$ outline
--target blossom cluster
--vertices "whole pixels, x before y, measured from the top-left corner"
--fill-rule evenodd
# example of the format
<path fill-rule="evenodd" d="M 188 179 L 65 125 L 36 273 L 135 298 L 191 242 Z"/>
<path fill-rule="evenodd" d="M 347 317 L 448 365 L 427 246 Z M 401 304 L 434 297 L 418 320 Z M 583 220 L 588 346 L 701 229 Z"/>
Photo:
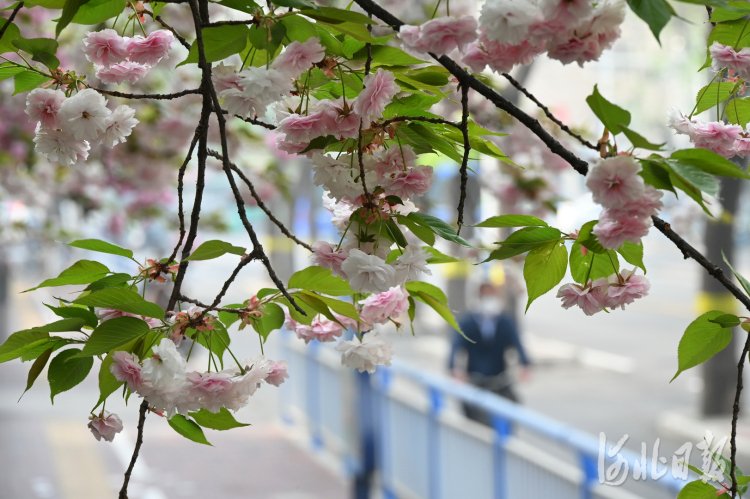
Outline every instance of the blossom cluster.
<path fill-rule="evenodd" d="M 174 36 L 169 30 L 158 30 L 153 32 L 146 37 L 121 37 L 114 29 L 105 29 L 97 32 L 88 32 L 84 42 L 84 52 L 88 60 L 94 64 L 96 77 L 106 84 L 120 84 L 126 81 L 134 83 L 143 77 L 163 58 L 168 58 L 168 54 L 174 41 Z"/>
<path fill-rule="evenodd" d="M 717 41 L 716 41 L 708 48 L 712 59 L 712 69 L 716 71 L 722 71 L 726 68 L 734 72 L 744 80 L 750 80 L 750 48 L 745 47 L 737 51 L 731 46 L 724 45 Z"/>
<path fill-rule="evenodd" d="M 568 309 L 574 306 L 580 307 L 586 315 L 590 316 L 607 308 L 614 309 L 619 307 L 624 310 L 626 304 L 631 304 L 636 300 L 647 295 L 650 288 L 650 284 L 646 277 L 635 275 L 633 271 L 625 269 L 619 273 L 614 273 L 606 278 L 602 277 L 593 281 L 589 280 L 584 286 L 574 283 L 565 284 L 558 289 L 557 297 L 562 299 L 562 307 Z"/>
<path fill-rule="evenodd" d="M 652 224 L 651 216 L 655 215 L 663 206 L 661 200 L 663 193 L 650 185 L 646 185 L 639 173 L 643 168 L 632 156 L 622 155 L 605 159 L 591 168 L 586 177 L 586 185 L 592 193 L 593 200 L 604 208 L 592 232 L 603 247 L 612 250 L 620 248 L 626 241 L 637 245 L 647 233 Z"/>
<path fill-rule="evenodd" d="M 508 72 L 517 64 L 527 65 L 544 52 L 551 58 L 566 64 L 577 62 L 581 67 L 585 62 L 598 60 L 602 52 L 610 47 L 620 35 L 620 27 L 625 17 L 625 2 L 621 0 L 489 0 L 483 4 L 478 23 L 471 17 L 452 18 L 446 17 L 431 20 L 420 26 L 403 26 L 399 34 L 407 51 L 419 54 L 432 53 L 438 55 L 447 54 L 456 49 L 460 52 L 462 62 L 477 73 L 488 67 L 497 72 Z"/>
<path fill-rule="evenodd" d="M 695 117 L 686 117 L 675 107 L 671 107 L 668 112 L 667 119 L 667 126 L 673 129 L 678 134 L 687 135 L 695 146 L 712 151 L 726 158 L 737 156 L 746 157 L 750 152 L 750 124 L 746 129 L 738 125 L 725 123 L 721 121 L 705 122 Z"/>
<path fill-rule="evenodd" d="M 134 354 L 122 351 L 112 353 L 113 364 L 109 368 L 118 381 L 127 383 L 128 389 L 144 398 L 154 411 L 164 411 L 169 419 L 175 414 L 185 415 L 203 409 L 216 414 L 223 407 L 236 412 L 247 404 L 249 399 L 263 383 L 279 386 L 289 377 L 287 373 L 288 364 L 285 360 L 276 362 L 268 360 L 262 355 L 239 361 L 239 365 L 217 372 L 187 372 L 187 363 L 177 351 L 174 342 L 168 338 L 164 338 L 153 350 L 153 356 L 141 360 Z"/>
<path fill-rule="evenodd" d="M 69 166 L 88 158 L 88 153 L 92 145 L 100 144 L 110 147 L 125 142 L 138 120 L 134 118 L 135 110 L 127 105 L 120 105 L 113 111 L 107 108 L 107 100 L 93 89 L 84 89 L 68 99 L 61 90 L 39 88 L 30 92 L 26 101 L 26 112 L 32 121 L 38 121 L 34 142 L 36 151 L 44 156 L 50 161 Z"/>

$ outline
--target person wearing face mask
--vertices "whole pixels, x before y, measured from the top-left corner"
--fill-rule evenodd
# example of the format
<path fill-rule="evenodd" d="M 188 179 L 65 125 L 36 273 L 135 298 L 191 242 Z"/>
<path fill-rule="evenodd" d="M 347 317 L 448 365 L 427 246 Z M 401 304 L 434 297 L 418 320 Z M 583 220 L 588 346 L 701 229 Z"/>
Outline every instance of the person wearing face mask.
<path fill-rule="evenodd" d="M 521 365 L 520 377 L 524 380 L 528 378 L 530 362 L 521 343 L 516 323 L 511 314 L 503 309 L 499 290 L 490 283 L 483 283 L 479 289 L 479 298 L 477 310 L 467 314 L 459 320 L 459 326 L 469 340 L 457 332 L 454 333 L 448 366 L 453 376 L 460 380 L 469 382 L 475 386 L 489 390 L 514 402 L 519 401 L 512 385 L 514 381 L 507 369 L 505 355 L 508 350 L 516 349 Z M 464 403 L 464 411 L 467 417 L 484 424 L 491 425 L 489 417 L 482 409 Z M 456 366 L 456 358 L 460 351 L 466 353 L 466 369 L 461 369 Z"/>

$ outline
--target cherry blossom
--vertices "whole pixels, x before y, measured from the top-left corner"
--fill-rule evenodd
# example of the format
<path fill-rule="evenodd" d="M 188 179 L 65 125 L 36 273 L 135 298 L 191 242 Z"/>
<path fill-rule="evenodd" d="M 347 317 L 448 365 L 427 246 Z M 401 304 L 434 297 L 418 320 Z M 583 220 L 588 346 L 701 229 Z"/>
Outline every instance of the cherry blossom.
<path fill-rule="evenodd" d="M 59 90 L 55 90 L 38 88 L 31 91 L 27 96 L 25 113 L 29 115 L 30 121 L 39 121 L 42 129 L 58 129 L 60 125 L 58 113 L 62 104 L 65 100 L 65 94 Z"/>
<path fill-rule="evenodd" d="M 457 48 L 463 51 L 468 44 L 477 38 L 477 20 L 472 16 L 465 16 L 460 18 L 444 17 L 433 19 L 416 28 L 404 26 L 399 30 L 399 37 L 404 41 L 404 45 L 407 50 L 418 53 L 433 53 L 437 55 L 447 54 Z"/>
<path fill-rule="evenodd" d="M 226 90 L 234 89 L 237 90 L 243 90 L 242 81 L 242 77 L 238 74 L 233 66 L 227 66 L 222 62 L 212 68 L 212 82 L 217 93 Z"/>
<path fill-rule="evenodd" d="M 353 249 L 349 251 L 349 256 L 342 265 L 342 269 L 348 278 L 351 288 L 357 291 L 372 293 L 378 293 L 387 291 L 394 285 L 395 277 L 395 269 L 391 266 L 385 263 L 383 259 L 373 255 L 369 255 L 358 249 Z"/>
<path fill-rule="evenodd" d="M 726 68 L 734 69 L 740 77 L 745 80 L 750 79 L 750 48 L 744 47 L 737 51 L 732 47 L 724 45 L 715 40 L 709 49 L 712 60 L 712 69 L 718 72 Z"/>
<path fill-rule="evenodd" d="M 410 244 L 405 248 L 403 252 L 395 261 L 393 265 L 396 272 L 396 280 L 401 283 L 408 281 L 413 281 L 419 279 L 421 274 L 432 275 L 432 273 L 427 266 L 427 261 L 432 255 L 424 250 L 419 246 Z"/>
<path fill-rule="evenodd" d="M 123 351 L 117 351 L 111 354 L 113 362 L 110 366 L 110 370 L 117 380 L 122 382 L 126 382 L 130 390 L 134 392 L 141 392 L 144 382 L 141 376 L 142 365 L 141 367 L 138 357 L 131 353 Z"/>
<path fill-rule="evenodd" d="M 600 217 L 598 222 L 592 230 L 592 233 L 597 236 L 597 239 L 602 246 L 607 249 L 619 249 L 626 241 L 636 244 L 640 243 L 642 237 L 646 236 L 652 224 L 651 218 L 633 218 L 627 215 L 622 215 L 616 218 L 610 218 L 609 214 L 605 210 Z"/>
<path fill-rule="evenodd" d="M 354 112 L 362 118 L 362 125 L 364 129 L 369 128 L 370 121 L 379 119 L 382 115 L 383 111 L 395 95 L 400 92 L 400 88 L 396 82 L 393 73 L 382 68 L 378 68 L 376 72 L 367 76 L 363 80 L 364 88 L 356 100 L 354 107 Z"/>
<path fill-rule="evenodd" d="M 433 168 L 430 166 L 420 165 L 397 171 L 384 175 L 381 184 L 388 194 L 395 195 L 402 199 L 407 199 L 413 196 L 423 196 L 430 188 L 433 181 Z"/>
<path fill-rule="evenodd" d="M 590 316 L 603 310 L 606 305 L 605 300 L 606 289 L 608 286 L 608 280 L 601 278 L 593 282 L 589 281 L 586 286 L 573 283 L 566 284 L 560 287 L 557 294 L 557 298 L 562 298 L 562 307 L 568 309 L 574 306 L 580 307 L 586 315 Z"/>
<path fill-rule="evenodd" d="M 372 295 L 360 302 L 362 305 L 360 316 L 364 321 L 372 325 L 377 324 L 385 324 L 391 319 L 395 318 L 405 312 L 409 308 L 408 293 L 400 287 L 396 286 L 391 288 L 387 291 L 382 293 Z"/>
<path fill-rule="evenodd" d="M 484 29 L 489 40 L 501 43 L 521 44 L 527 37 L 530 24 L 539 19 L 541 15 L 535 3 L 527 0 L 496 0 L 485 2 L 482 6 L 479 18 L 479 26 Z"/>
<path fill-rule="evenodd" d="M 283 360 L 281 361 L 269 361 L 269 365 L 270 369 L 268 374 L 265 379 L 266 383 L 273 385 L 277 387 L 281 385 L 284 381 L 290 377 L 287 372 L 289 365 L 288 361 Z"/>
<path fill-rule="evenodd" d="M 343 278 L 346 277 L 341 267 L 343 263 L 349 255 L 348 251 L 341 249 L 337 249 L 329 243 L 324 241 L 318 241 L 312 245 L 313 252 L 310 256 L 310 260 L 313 265 L 317 265 L 331 270 L 333 274 Z"/>
<path fill-rule="evenodd" d="M 103 66 L 95 65 L 95 74 L 104 84 L 120 84 L 126 81 L 130 83 L 135 83 L 143 77 L 149 72 L 150 67 L 145 65 L 130 61 L 124 61 L 124 62 L 113 64 L 109 66 Z"/>
<path fill-rule="evenodd" d="M 155 66 L 163 58 L 168 58 L 168 54 L 174 41 L 174 36 L 171 31 L 164 29 L 152 32 L 145 38 L 138 36 L 127 40 L 128 59 L 133 62 L 151 67 Z"/>
<path fill-rule="evenodd" d="M 115 414 L 104 411 L 100 416 L 91 416 L 88 426 L 95 438 L 99 441 L 103 439 L 108 442 L 112 442 L 116 434 L 121 432 L 123 429 L 123 424 L 120 418 Z"/>
<path fill-rule="evenodd" d="M 625 269 L 618 274 L 614 274 L 608 277 L 609 286 L 607 289 L 605 302 L 607 307 L 614 309 L 618 307 L 624 310 L 626 304 L 633 303 L 635 299 L 641 298 L 647 295 L 650 288 L 650 284 L 646 277 L 635 275 L 633 271 Z"/>
<path fill-rule="evenodd" d="M 95 64 L 105 67 L 123 62 L 128 59 L 129 52 L 126 39 L 122 38 L 114 29 L 106 29 L 96 32 L 87 32 L 83 41 L 84 45 L 84 53 L 89 61 Z"/>
<path fill-rule="evenodd" d="M 595 202 L 607 208 L 621 208 L 627 204 L 638 201 L 645 193 L 645 185 L 642 177 L 638 175 L 642 168 L 631 156 L 617 156 L 613 158 L 607 158 L 591 168 L 586 177 L 586 185 L 591 191 Z"/>
<path fill-rule="evenodd" d="M 89 88 L 80 91 L 75 95 L 65 100 L 60 107 L 58 114 L 62 128 L 77 140 L 95 141 L 100 133 L 107 128 L 105 119 L 111 112 L 106 106 L 106 99 L 94 90 Z"/>
<path fill-rule="evenodd" d="M 67 132 L 59 130 L 43 129 L 38 129 L 33 140 L 35 144 L 35 151 L 46 157 L 49 161 L 59 163 L 64 166 L 70 166 L 87 157 L 90 146 L 88 142 L 84 140 L 76 140 L 74 136 Z"/>
<path fill-rule="evenodd" d="M 118 317 L 132 317 L 140 319 L 147 323 L 150 328 L 161 326 L 162 323 L 159 319 L 146 317 L 109 308 L 95 308 L 95 313 L 102 323 L 103 322 Z"/>
<path fill-rule="evenodd" d="M 99 142 L 109 147 L 113 147 L 119 143 L 126 143 L 126 137 L 131 135 L 133 128 L 140 122 L 134 118 L 135 110 L 127 105 L 120 105 L 112 113 L 105 118 L 105 123 L 106 127 L 99 138 Z M 170 271 L 176 271 L 176 266 L 172 266 Z"/>
<path fill-rule="evenodd" d="M 312 37 L 302 43 L 298 41 L 294 41 L 287 46 L 283 53 L 276 58 L 271 65 L 272 68 L 277 70 L 291 78 L 297 78 L 305 71 L 311 68 L 312 65 L 321 61 L 325 56 L 325 49 L 320 43 L 318 38 Z"/>
<path fill-rule="evenodd" d="M 348 367 L 356 369 L 360 372 L 374 373 L 377 365 L 390 366 L 393 353 L 392 347 L 374 332 L 370 332 L 363 335 L 361 340 L 357 339 L 350 341 L 342 341 L 337 344 L 336 349 L 342 353 L 341 364 Z"/>

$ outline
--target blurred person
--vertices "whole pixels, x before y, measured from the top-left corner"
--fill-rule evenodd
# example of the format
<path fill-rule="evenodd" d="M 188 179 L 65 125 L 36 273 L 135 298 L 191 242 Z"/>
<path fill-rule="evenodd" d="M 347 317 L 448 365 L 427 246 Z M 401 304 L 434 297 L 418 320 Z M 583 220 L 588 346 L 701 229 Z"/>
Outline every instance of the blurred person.
<path fill-rule="evenodd" d="M 478 309 L 468 313 L 459 320 L 459 325 L 466 337 L 454 331 L 448 366 L 454 378 L 493 392 L 518 404 L 519 400 L 513 388 L 513 378 L 507 368 L 505 353 L 512 348 L 517 351 L 521 365 L 520 378 L 526 381 L 530 375 L 530 363 L 519 337 L 518 327 L 512 314 L 504 309 L 502 295 L 505 287 L 498 288 L 487 282 L 480 285 Z M 464 411 L 467 417 L 483 424 L 491 425 L 490 417 L 483 409 L 469 404 L 464 404 Z M 460 351 L 466 353 L 466 366 L 463 370 L 456 366 L 456 358 Z"/>

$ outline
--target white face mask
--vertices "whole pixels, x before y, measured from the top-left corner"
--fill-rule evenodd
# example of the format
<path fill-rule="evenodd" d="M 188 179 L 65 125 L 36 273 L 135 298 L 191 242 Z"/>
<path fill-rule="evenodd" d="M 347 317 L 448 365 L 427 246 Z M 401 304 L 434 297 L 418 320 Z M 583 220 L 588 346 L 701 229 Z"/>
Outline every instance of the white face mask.
<path fill-rule="evenodd" d="M 501 311 L 501 306 L 498 300 L 492 297 L 486 296 L 480 298 L 479 307 L 480 312 L 484 315 L 498 315 Z"/>

